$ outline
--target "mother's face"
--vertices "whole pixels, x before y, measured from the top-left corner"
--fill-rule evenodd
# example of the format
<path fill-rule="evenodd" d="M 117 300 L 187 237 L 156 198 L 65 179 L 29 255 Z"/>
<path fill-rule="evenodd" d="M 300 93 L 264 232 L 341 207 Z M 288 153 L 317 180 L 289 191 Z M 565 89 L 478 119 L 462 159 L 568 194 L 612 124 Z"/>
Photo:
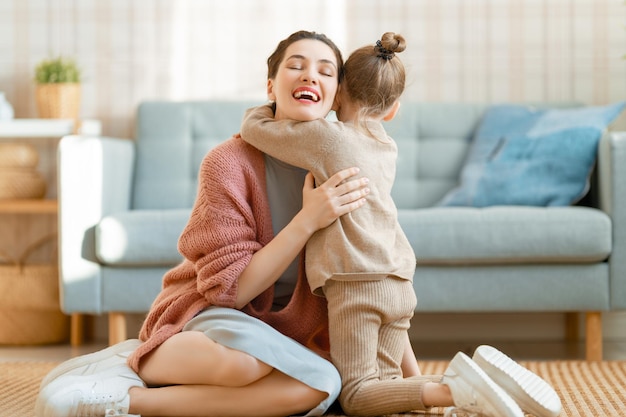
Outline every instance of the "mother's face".
<path fill-rule="evenodd" d="M 331 109 L 334 101 L 338 85 L 338 71 L 336 58 L 332 49 L 321 41 L 310 39 L 304 39 L 293 43 L 287 48 L 275 78 L 268 80 L 268 97 L 276 103 L 275 118 L 308 121 L 325 117 Z"/>

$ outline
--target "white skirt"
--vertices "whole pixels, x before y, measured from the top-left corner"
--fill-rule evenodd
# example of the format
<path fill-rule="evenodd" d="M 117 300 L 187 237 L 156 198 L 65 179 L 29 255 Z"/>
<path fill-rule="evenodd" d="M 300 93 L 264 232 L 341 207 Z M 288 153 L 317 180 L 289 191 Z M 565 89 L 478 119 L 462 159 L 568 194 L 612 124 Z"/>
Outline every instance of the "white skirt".
<path fill-rule="evenodd" d="M 202 331 L 207 337 L 224 346 L 244 352 L 254 357 L 285 374 L 319 391 L 328 393 L 328 397 L 316 407 L 308 412 L 305 416 L 320 416 L 331 406 L 338 396 L 341 389 L 341 381 L 338 371 L 330 362 L 292 339 L 284 335 L 262 321 L 235 309 L 216 307 L 209 307 L 191 320 L 184 326 L 183 331 Z"/>

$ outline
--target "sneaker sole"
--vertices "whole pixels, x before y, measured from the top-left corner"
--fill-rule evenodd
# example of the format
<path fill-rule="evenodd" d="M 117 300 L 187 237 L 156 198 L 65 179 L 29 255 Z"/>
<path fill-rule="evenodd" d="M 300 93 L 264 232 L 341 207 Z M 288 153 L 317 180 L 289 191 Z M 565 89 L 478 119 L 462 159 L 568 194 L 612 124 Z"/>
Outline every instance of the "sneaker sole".
<path fill-rule="evenodd" d="M 521 406 L 523 410 L 539 417 L 559 417 L 562 407 L 560 399 L 554 389 L 544 380 L 534 373 L 515 362 L 505 354 L 490 346 L 485 345 L 477 347 L 472 359 Z"/>
<path fill-rule="evenodd" d="M 486 374 L 473 360 L 463 353 L 459 352 L 454 357 L 444 375 L 444 381 L 448 375 L 451 379 L 445 383 L 454 391 L 455 379 L 459 378 L 463 380 L 465 384 L 471 387 L 476 391 L 480 393 L 486 404 L 479 404 L 485 414 L 496 417 L 524 417 L 523 412 L 511 397 Z M 462 404 L 455 404 L 456 407 L 462 408 Z"/>
<path fill-rule="evenodd" d="M 125 341 L 90 354 L 83 355 L 67 360 L 51 370 L 44 378 L 40 385 L 40 390 L 58 377 L 72 371 L 73 370 L 91 364 L 99 363 L 107 359 L 123 353 L 131 351 L 138 347 L 142 343 L 137 339 L 130 339 Z"/>

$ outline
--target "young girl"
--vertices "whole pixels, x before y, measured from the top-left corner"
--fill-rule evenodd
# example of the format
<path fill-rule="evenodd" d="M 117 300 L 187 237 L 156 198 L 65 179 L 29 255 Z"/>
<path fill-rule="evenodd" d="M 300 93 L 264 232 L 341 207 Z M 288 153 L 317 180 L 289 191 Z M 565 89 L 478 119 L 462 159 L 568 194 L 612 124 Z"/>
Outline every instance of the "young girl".
<path fill-rule="evenodd" d="M 344 77 L 337 95 L 337 123 L 319 119 L 312 121 L 288 120 L 271 104 L 247 111 L 241 130 L 242 139 L 264 152 L 285 162 L 311 171 L 320 185 L 336 172 L 349 166 L 358 166 L 370 182 L 371 191 L 363 208 L 340 217 L 329 226 L 314 233 L 306 244 L 306 273 L 311 290 L 327 299 L 328 307 L 331 358 L 342 378 L 341 407 L 350 415 L 373 416 L 428 408 L 423 401 L 423 392 L 440 381 L 450 388 L 455 404 L 460 408 L 478 408 L 487 415 L 521 416 L 522 412 L 514 401 L 482 373 L 478 366 L 463 354 L 457 354 L 443 378 L 417 375 L 403 379 L 402 359 L 412 355 L 406 351 L 407 332 L 416 304 L 412 281 L 415 270 L 415 255 L 397 220 L 397 211 L 391 196 L 397 157 L 397 145 L 386 133 L 381 123 L 394 117 L 399 107 L 399 99 L 405 87 L 405 69 L 396 54 L 405 50 L 405 39 L 401 36 L 387 31 L 375 45 L 362 47 L 351 54 L 344 66 Z M 314 81 L 281 89 L 281 78 L 268 82 L 269 98 L 278 102 L 294 100 L 305 105 L 314 105 L 321 97 Z M 286 57 L 285 64 L 290 71 L 305 73 L 308 69 L 300 56 Z M 488 399 L 476 402 L 467 393 L 472 385 L 485 385 Z M 289 97 L 281 97 L 277 92 L 288 91 Z"/>

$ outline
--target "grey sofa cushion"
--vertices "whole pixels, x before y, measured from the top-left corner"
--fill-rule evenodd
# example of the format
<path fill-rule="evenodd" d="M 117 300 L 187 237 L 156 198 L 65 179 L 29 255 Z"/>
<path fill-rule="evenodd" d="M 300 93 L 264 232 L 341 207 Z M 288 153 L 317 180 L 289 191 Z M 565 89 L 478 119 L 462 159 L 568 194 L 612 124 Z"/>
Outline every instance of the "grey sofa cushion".
<path fill-rule="evenodd" d="M 182 258 L 177 249 L 178 239 L 189 218 L 191 209 L 173 209 L 171 210 L 135 210 L 118 213 L 104 217 L 96 227 L 95 231 L 96 249 L 96 255 L 103 264 L 114 266 L 171 266 L 180 262 Z"/>
<path fill-rule="evenodd" d="M 132 209 L 175 209 L 192 207 L 196 197 L 198 172 L 202 159 L 209 150 L 238 132 L 243 115 L 248 108 L 262 103 L 241 101 L 179 102 L 165 101 L 163 102 L 144 102 L 138 107 L 136 141 L 137 155 L 132 198 Z"/>
<path fill-rule="evenodd" d="M 485 106 L 466 103 L 429 103 L 403 102 L 397 116 L 392 120 L 384 124 L 387 133 L 396 141 L 398 148 L 397 174 L 392 193 L 396 206 L 401 209 L 413 209 L 431 207 L 456 185 L 470 144 L 470 138 L 481 117 Z"/>
<path fill-rule="evenodd" d="M 399 220 L 415 251 L 418 264 L 429 265 L 552 263 L 587 263 L 605 260 L 610 255 L 612 248 L 611 220 L 607 214 L 599 210 L 585 207 L 553 207 L 496 206 L 487 208 L 471 208 L 457 207 L 399 211 Z"/>

